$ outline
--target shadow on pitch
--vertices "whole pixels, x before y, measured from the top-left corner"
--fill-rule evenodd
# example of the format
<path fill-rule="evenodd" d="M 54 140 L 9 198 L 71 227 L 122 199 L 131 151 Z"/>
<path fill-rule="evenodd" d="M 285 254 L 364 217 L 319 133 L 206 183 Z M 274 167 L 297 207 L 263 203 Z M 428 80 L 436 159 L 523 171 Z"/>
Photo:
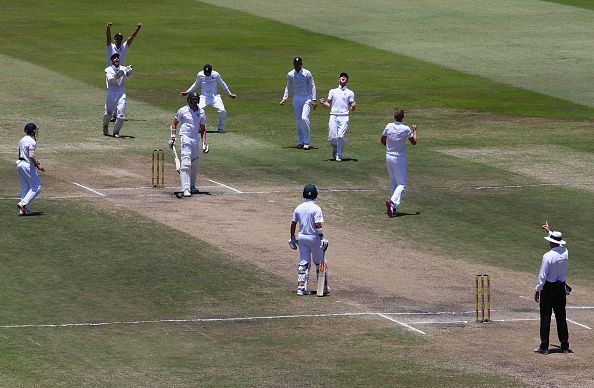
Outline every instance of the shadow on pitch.
<path fill-rule="evenodd" d="M 420 210 L 417 211 L 413 213 L 399 212 L 397 211 L 396 215 L 394 216 L 396 217 L 413 216 L 417 216 L 421 214 Z"/>
<path fill-rule="evenodd" d="M 135 136 L 127 135 L 120 135 L 119 139 L 135 139 Z M 106 135 L 111 138 L 115 138 L 115 136 L 111 134 L 108 134 L 110 135 Z"/>
<path fill-rule="evenodd" d="M 210 192 L 204 191 L 198 191 L 196 194 L 196 192 L 192 194 L 192 196 L 203 195 L 211 195 Z M 183 191 L 176 191 L 178 192 L 173 192 L 172 195 L 174 195 L 179 199 L 183 199 Z M 190 197 L 184 197 L 187 198 L 192 198 Z"/>
<path fill-rule="evenodd" d="M 25 216 L 21 216 L 25 218 L 32 217 L 42 216 L 44 213 L 40 211 L 32 211 L 34 212 L 30 212 Z"/>
<path fill-rule="evenodd" d="M 286 149 L 297 149 L 301 150 L 306 151 L 316 150 L 320 148 L 316 147 L 310 145 L 309 149 L 305 149 L 299 148 L 299 147 L 295 145 L 296 146 L 284 146 L 281 148 Z"/>

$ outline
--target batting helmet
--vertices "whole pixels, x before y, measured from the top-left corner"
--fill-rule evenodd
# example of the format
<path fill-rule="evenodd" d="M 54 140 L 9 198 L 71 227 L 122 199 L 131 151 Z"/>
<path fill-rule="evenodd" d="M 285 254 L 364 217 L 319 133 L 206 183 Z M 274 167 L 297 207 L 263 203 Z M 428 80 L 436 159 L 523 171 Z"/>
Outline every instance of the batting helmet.
<path fill-rule="evenodd" d="M 209 64 L 205 64 L 205 65 L 203 69 L 204 73 L 206 76 L 210 76 L 212 72 L 212 66 Z"/>
<path fill-rule="evenodd" d="M 194 100 L 198 103 L 200 99 L 200 97 L 198 93 L 194 92 L 189 92 L 187 96 L 187 102 L 190 103 L 190 101 Z"/>
<path fill-rule="evenodd" d="M 318 195 L 318 192 L 316 186 L 312 184 L 306 184 L 303 191 L 303 197 L 306 199 L 316 199 Z"/>
<path fill-rule="evenodd" d="M 303 62 L 301 57 L 295 57 L 293 61 L 294 64 L 302 63 Z"/>
<path fill-rule="evenodd" d="M 28 123 L 24 128 L 24 132 L 28 135 L 33 137 L 38 129 L 38 127 L 33 123 Z"/>

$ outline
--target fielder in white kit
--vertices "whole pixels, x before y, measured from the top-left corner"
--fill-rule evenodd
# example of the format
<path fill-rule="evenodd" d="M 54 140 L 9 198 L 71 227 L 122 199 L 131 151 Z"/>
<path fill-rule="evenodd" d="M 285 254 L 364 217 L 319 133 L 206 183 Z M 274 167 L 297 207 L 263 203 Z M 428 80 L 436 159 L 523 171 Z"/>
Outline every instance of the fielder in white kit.
<path fill-rule="evenodd" d="M 135 38 L 142 26 L 141 23 L 138 23 L 135 29 L 129 36 L 126 42 L 122 43 L 123 39 L 123 35 L 121 33 L 117 33 L 114 37 L 114 43 L 112 43 L 111 33 L 111 29 L 112 23 L 107 21 L 106 33 L 107 55 L 107 66 L 110 66 L 111 62 L 111 56 L 117 52 L 120 56 L 120 65 L 125 65 L 125 58 L 127 51 L 128 47 L 130 47 L 134 38 Z"/>
<path fill-rule="evenodd" d="M 310 132 L 310 112 L 312 107 L 315 111 L 317 105 L 316 100 L 316 89 L 314 80 L 310 71 L 302 67 L 302 58 L 296 56 L 293 61 L 294 69 L 289 72 L 287 76 L 287 82 L 282 100 L 280 101 L 280 105 L 284 105 L 289 97 L 292 90 L 293 92 L 293 105 L 297 131 L 298 144 L 296 148 L 307 150 L 310 148 L 311 137 Z"/>
<path fill-rule="evenodd" d="M 119 138 L 121 129 L 123 125 L 126 111 L 126 91 L 125 80 L 131 76 L 132 72 L 132 66 L 120 66 L 120 54 L 114 53 L 111 57 L 111 65 L 105 69 L 107 93 L 103 118 L 103 136 L 109 136 L 109 123 L 112 116 L 115 112 L 116 118 L 113 130 L 113 136 Z"/>
<path fill-rule="evenodd" d="M 329 123 L 329 130 L 328 139 L 332 146 L 332 158 L 338 162 L 342 162 L 343 148 L 346 142 L 345 137 L 348 130 L 350 116 L 349 118 L 350 111 L 354 110 L 356 106 L 354 92 L 347 88 L 349 78 L 348 74 L 343 72 L 339 77 L 339 84 L 338 88 L 330 89 L 327 100 L 321 97 L 320 102 L 324 107 L 331 108 Z"/>
<path fill-rule="evenodd" d="M 324 256 L 324 252 L 328 246 L 328 242 L 323 235 L 323 216 L 321 208 L 314 202 L 318 194 L 316 186 L 312 184 L 306 184 L 303 191 L 304 202 L 295 208 L 290 228 L 290 235 L 289 246 L 295 250 L 299 247 L 299 256 L 297 296 L 302 296 L 307 294 L 307 284 L 309 273 L 309 267 L 312 259 L 317 269 Z M 299 227 L 299 231 L 297 239 L 295 235 L 298 223 Z M 327 287 L 323 294 L 328 293 Z"/>
<path fill-rule="evenodd" d="M 33 123 L 28 123 L 24 128 L 25 136 L 19 141 L 19 147 L 17 165 L 17 170 L 19 174 L 21 182 L 21 187 L 20 200 L 17 205 L 19 211 L 19 215 L 26 216 L 30 214 L 30 205 L 32 202 L 41 191 L 41 182 L 36 171 L 46 171 L 37 158 L 36 153 L 36 139 L 39 128 Z"/>
<path fill-rule="evenodd" d="M 397 215 L 397 208 L 401 203 L 403 194 L 406 188 L 407 178 L 407 165 L 405 151 L 405 142 L 407 138 L 412 145 L 416 145 L 417 139 L 416 124 L 413 124 L 409 127 L 403 124 L 404 112 L 402 109 L 394 109 L 394 116 L 395 122 L 387 125 L 384 130 L 381 137 L 381 142 L 386 148 L 386 163 L 390 178 L 390 187 L 391 185 L 390 195 L 386 201 L 387 214 L 390 218 Z"/>
<path fill-rule="evenodd" d="M 237 96 L 233 94 L 218 72 L 213 70 L 211 64 L 206 64 L 203 69 L 196 75 L 196 80 L 186 91 L 181 93 L 182 96 L 186 96 L 191 92 L 195 90 L 200 86 L 200 103 L 199 107 L 203 109 L 208 105 L 213 106 L 218 111 L 218 133 L 225 133 L 225 122 L 227 114 L 223 101 L 218 91 L 217 85 L 220 85 L 230 98 L 235 99 Z"/>
<path fill-rule="evenodd" d="M 177 124 L 181 123 L 179 134 L 180 138 L 180 149 L 181 159 L 180 172 L 181 188 L 184 197 L 191 197 L 192 194 L 198 194 L 199 192 L 196 186 L 196 181 L 200 166 L 199 155 L 199 144 L 202 144 L 202 149 L 203 153 L 208 152 L 208 147 L 204 142 L 200 143 L 204 137 L 206 121 L 204 110 L 199 107 L 200 97 L 196 92 L 190 92 L 187 98 L 188 105 L 181 108 L 177 111 L 170 128 L 171 134 L 169 145 L 172 149 L 175 145 Z"/>

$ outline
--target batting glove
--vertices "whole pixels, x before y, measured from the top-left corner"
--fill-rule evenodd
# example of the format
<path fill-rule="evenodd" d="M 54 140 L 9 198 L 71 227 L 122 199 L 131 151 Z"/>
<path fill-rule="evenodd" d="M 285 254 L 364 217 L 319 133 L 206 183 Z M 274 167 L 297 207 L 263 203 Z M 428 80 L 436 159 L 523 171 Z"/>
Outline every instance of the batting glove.
<path fill-rule="evenodd" d="M 203 143 L 202 148 L 202 152 L 205 154 L 209 152 L 209 146 L 205 143 Z"/>
<path fill-rule="evenodd" d="M 320 245 L 321 249 L 325 252 L 327 250 L 329 242 L 327 239 L 323 238 Z"/>
<path fill-rule="evenodd" d="M 122 68 L 121 68 L 117 71 L 116 76 L 118 78 L 120 78 L 125 75 L 125 70 Z"/>
<path fill-rule="evenodd" d="M 175 139 L 173 138 L 169 140 L 168 144 L 170 148 L 173 148 L 175 144 Z"/>
<path fill-rule="evenodd" d="M 296 238 L 291 238 L 288 242 L 289 245 L 292 250 L 296 250 L 298 246 L 298 240 L 294 239 Z"/>

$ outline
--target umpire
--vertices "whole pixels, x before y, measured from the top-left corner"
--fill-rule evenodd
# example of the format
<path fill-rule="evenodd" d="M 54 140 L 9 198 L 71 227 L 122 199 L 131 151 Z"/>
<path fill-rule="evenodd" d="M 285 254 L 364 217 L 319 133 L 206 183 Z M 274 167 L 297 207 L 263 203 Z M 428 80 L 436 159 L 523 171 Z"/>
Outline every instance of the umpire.
<path fill-rule="evenodd" d="M 551 231 L 547 221 L 542 227 L 548 234 L 545 238 L 549 243 L 551 249 L 543 255 L 541 267 L 536 287 L 535 297 L 535 301 L 539 302 L 540 310 L 540 337 L 541 341 L 540 346 L 534 350 L 535 353 L 548 354 L 550 325 L 552 311 L 554 311 L 556 320 L 558 337 L 560 342 L 561 350 L 565 353 L 569 353 L 569 338 L 566 317 L 566 277 L 568 262 L 568 250 L 561 245 L 567 244 L 563 239 L 562 233 L 558 231 Z"/>

